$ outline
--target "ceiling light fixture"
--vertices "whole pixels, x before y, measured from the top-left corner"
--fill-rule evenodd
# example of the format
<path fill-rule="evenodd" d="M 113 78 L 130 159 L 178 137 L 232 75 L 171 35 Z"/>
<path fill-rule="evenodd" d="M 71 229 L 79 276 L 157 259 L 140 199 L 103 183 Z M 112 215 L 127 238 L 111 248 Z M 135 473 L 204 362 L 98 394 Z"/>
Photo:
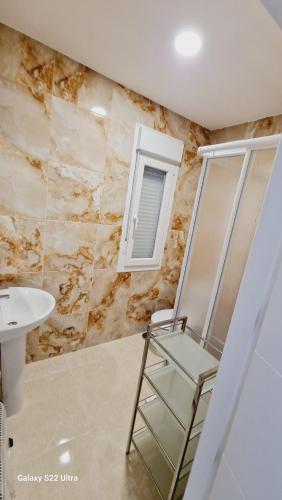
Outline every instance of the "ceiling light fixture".
<path fill-rule="evenodd" d="M 103 117 L 107 116 L 105 115 L 107 114 L 105 109 L 101 106 L 93 106 L 91 109 L 92 112 L 98 116 Z"/>
<path fill-rule="evenodd" d="M 192 56 L 198 53 L 202 45 L 202 41 L 199 35 L 194 32 L 182 32 L 176 36 L 174 43 L 176 51 L 183 56 Z"/>

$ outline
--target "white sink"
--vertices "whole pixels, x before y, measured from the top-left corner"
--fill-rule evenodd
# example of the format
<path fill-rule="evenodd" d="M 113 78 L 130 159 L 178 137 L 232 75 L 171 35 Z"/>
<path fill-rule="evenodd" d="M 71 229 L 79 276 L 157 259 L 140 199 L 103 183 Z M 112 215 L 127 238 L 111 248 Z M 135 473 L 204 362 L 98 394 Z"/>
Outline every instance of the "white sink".
<path fill-rule="evenodd" d="M 12 287 L 0 290 L 0 343 L 12 340 L 24 334 L 43 323 L 48 317 L 54 308 L 55 304 L 55 300 L 53 296 L 47 292 L 36 288 L 16 287 Z M 9 298 L 4 296 L 9 294 Z"/>
<path fill-rule="evenodd" d="M 55 306 L 55 298 L 47 292 L 39 289 L 22 287 L 10 287 L 5 289 L 0 289 L 0 332 L 1 354 L 1 370 L 2 396 L 8 416 L 18 412 L 22 405 L 22 392 L 23 374 L 25 359 L 26 333 L 43 323 L 51 313 Z"/>

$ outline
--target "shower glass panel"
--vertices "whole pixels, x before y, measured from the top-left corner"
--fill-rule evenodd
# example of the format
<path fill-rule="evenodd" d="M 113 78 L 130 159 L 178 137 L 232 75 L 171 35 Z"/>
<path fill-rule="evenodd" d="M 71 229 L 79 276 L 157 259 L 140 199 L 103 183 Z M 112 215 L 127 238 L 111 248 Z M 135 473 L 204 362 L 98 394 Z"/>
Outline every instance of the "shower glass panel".
<path fill-rule="evenodd" d="M 248 173 L 244 186 L 233 232 L 224 266 L 221 280 L 216 299 L 208 331 L 208 337 L 211 342 L 216 345 L 216 337 L 224 343 L 228 331 L 243 274 L 260 213 L 262 206 L 268 182 L 269 181 L 276 151 L 275 149 L 253 151 L 251 156 Z"/>
<path fill-rule="evenodd" d="M 178 314 L 184 312 L 188 317 L 189 326 L 197 333 L 202 335 L 204 325 L 220 256 L 226 233 L 236 191 L 244 159 L 244 155 L 229 156 L 208 159 L 207 167 L 197 217 L 197 223 L 194 230 L 192 247 L 186 273 L 185 281 L 186 285 L 183 291 Z"/>

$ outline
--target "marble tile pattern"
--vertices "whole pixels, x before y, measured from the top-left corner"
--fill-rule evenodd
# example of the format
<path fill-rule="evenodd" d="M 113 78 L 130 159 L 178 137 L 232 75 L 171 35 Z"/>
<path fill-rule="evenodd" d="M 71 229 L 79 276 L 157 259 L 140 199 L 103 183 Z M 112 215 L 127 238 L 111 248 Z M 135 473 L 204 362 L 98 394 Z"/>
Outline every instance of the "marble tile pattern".
<path fill-rule="evenodd" d="M 154 310 L 173 306 L 201 163 L 196 154 L 197 146 L 209 143 L 209 132 L 201 127 L 43 45 L 1 24 L 0 29 L 0 244 L 0 282 L 5 285 L 26 285 L 42 287 L 56 297 L 56 309 L 45 325 L 29 334 L 27 345 L 27 361 L 43 359 L 133 334 L 145 328 Z M 185 151 L 175 198 L 172 220 L 167 239 L 162 269 L 154 272 L 117 273 L 116 268 L 132 150 L 135 122 L 139 122 L 185 141 Z M 106 111 L 106 117 L 95 115 L 92 111 L 93 106 L 102 106 Z"/>
<path fill-rule="evenodd" d="M 217 135 L 174 113 L 30 38 L 0 24 L 0 281 L 4 283 L 38 286 L 50 291 L 57 298 L 56 310 L 44 326 L 28 335 L 27 361 L 39 360 L 133 334 L 144 329 L 153 311 L 173 306 L 202 160 L 196 156 L 199 145 L 209 144 Z M 116 268 L 128 180 L 134 132 L 136 122 L 142 123 L 162 132 L 185 141 L 185 149 L 174 200 L 172 219 L 167 238 L 162 269 L 152 272 L 117 273 Z M 281 129 L 281 120 L 268 118 L 253 124 L 246 124 L 239 133 L 252 135 L 271 133 Z M 95 106 L 103 106 L 107 116 L 96 116 L 91 109 Z"/>

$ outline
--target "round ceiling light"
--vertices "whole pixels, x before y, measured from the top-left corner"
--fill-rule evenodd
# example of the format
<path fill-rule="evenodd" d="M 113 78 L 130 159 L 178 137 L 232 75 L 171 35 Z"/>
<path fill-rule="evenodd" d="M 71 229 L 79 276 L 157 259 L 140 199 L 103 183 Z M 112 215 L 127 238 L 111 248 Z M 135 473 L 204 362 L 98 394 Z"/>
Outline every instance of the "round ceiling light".
<path fill-rule="evenodd" d="M 193 32 L 183 32 L 179 34 L 178 34 L 175 39 L 175 48 L 177 52 L 183 56 L 192 56 L 198 53 L 202 45 L 202 41 L 200 37 L 200 36 Z"/>

